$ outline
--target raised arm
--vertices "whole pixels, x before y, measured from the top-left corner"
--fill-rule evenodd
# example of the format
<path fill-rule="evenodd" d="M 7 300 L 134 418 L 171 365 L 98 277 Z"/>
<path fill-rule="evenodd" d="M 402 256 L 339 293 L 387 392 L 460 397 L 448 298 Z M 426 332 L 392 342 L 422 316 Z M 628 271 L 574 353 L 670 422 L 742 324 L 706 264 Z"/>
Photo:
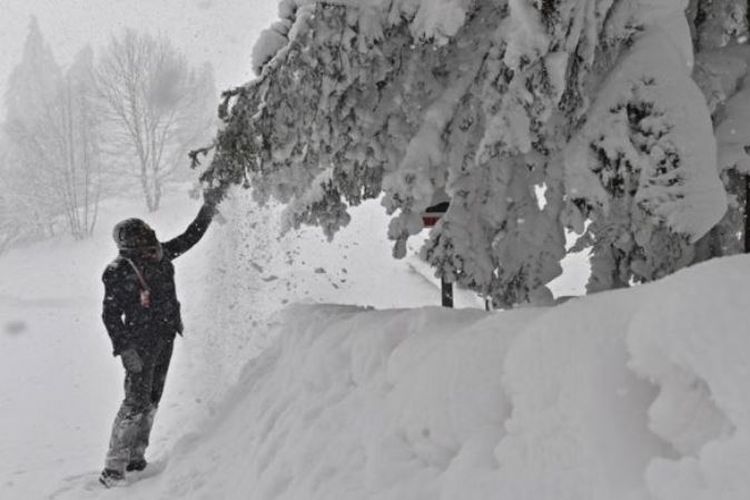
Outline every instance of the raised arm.
<path fill-rule="evenodd" d="M 162 248 L 164 253 L 164 258 L 171 260 L 176 258 L 184 253 L 194 246 L 204 235 L 210 224 L 216 211 L 215 205 L 208 203 L 204 203 L 196 217 L 182 234 L 162 244 Z"/>

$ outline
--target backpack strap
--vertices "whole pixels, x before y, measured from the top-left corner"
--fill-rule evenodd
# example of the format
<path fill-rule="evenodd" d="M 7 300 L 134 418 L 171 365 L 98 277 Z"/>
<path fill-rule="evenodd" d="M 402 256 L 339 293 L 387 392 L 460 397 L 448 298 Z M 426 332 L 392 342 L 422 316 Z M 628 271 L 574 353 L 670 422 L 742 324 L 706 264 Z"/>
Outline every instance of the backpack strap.
<path fill-rule="evenodd" d="M 121 257 L 130 264 L 136 275 L 139 282 L 141 288 L 140 295 L 140 302 L 142 307 L 146 308 L 150 308 L 150 296 L 151 292 L 149 287 L 141 271 L 129 257 Z"/>

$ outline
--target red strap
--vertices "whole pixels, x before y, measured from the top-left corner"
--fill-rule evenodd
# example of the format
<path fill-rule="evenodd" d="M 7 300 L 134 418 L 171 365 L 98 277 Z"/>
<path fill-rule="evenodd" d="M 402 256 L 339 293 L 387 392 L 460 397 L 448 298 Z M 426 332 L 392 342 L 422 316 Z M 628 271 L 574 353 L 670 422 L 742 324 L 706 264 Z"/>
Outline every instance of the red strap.
<path fill-rule="evenodd" d="M 131 259 L 123 257 L 128 262 L 135 272 L 141 287 L 140 300 L 142 306 L 146 308 L 150 307 L 150 289 L 142 273 Z"/>

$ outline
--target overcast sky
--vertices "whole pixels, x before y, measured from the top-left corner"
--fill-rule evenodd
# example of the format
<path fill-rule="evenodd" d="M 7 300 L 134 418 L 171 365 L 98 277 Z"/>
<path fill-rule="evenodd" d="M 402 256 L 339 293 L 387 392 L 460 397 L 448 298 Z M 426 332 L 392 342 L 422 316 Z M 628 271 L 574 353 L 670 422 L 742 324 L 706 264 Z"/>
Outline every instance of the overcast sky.
<path fill-rule="evenodd" d="M 63 66 L 69 64 L 76 52 L 89 42 L 97 54 L 111 36 L 129 27 L 155 34 L 164 34 L 197 65 L 209 60 L 213 64 L 219 90 L 235 86 L 253 77 L 250 58 L 253 45 L 259 33 L 276 19 L 278 0 L 0 0 L 0 96 L 4 96 L 6 82 L 13 67 L 19 62 L 31 15 L 37 16 L 44 37 L 51 47 L 58 63 Z"/>

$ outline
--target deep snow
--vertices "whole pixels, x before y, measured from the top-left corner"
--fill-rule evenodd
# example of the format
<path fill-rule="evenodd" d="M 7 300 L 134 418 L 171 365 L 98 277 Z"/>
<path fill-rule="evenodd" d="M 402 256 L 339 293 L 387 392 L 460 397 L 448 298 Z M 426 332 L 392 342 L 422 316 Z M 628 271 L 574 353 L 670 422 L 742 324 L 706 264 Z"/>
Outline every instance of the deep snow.
<path fill-rule="evenodd" d="M 749 369 L 746 327 L 750 314 L 740 299 L 747 291 L 744 277 L 750 270 L 750 258 L 736 257 L 701 265 L 652 285 L 574 300 L 553 308 L 533 308 L 489 314 L 475 309 L 450 311 L 434 307 L 377 311 L 359 307 L 334 305 L 296 306 L 286 310 L 277 341 L 245 369 L 238 384 L 207 428 L 179 442 L 164 473 L 141 491 L 150 498 L 305 499 L 491 499 L 743 499 L 750 490 L 747 469 L 750 406 L 743 392 Z"/>
<path fill-rule="evenodd" d="M 163 240 L 180 233 L 196 213 L 200 203 L 189 198 L 187 185 L 168 195 L 160 212 L 148 214 L 136 195 L 104 202 L 94 238 L 80 243 L 63 237 L 17 249 L 0 256 L 0 480 L 0 500 L 47 498 L 52 491 L 70 486 L 61 479 L 101 468 L 110 426 L 122 396 L 122 370 L 117 359 L 111 357 L 111 346 L 100 321 L 102 292 L 101 271 L 115 255 L 110 228 L 120 219 L 136 215 L 150 222 Z M 390 244 L 385 240 L 386 219 L 376 202 L 357 210 L 354 222 L 329 244 L 317 230 L 299 231 L 278 239 L 280 208 L 259 209 L 245 200 L 243 191 L 222 206 L 224 222 L 218 221 L 192 251 L 176 260 L 176 278 L 186 326 L 185 338 L 178 341 L 151 446 L 152 457 L 163 456 L 179 437 L 200 427 L 202 421 L 212 415 L 246 362 L 267 345 L 276 312 L 292 302 L 329 302 L 409 307 L 439 303 L 439 290 L 415 259 L 397 262 L 390 258 Z M 457 295 L 457 304 L 478 303 L 470 294 Z"/>
<path fill-rule="evenodd" d="M 199 245 L 175 264 L 187 328 L 185 339 L 179 342 L 150 451 L 151 460 L 165 468 L 161 473 L 117 490 L 87 489 L 103 459 L 109 427 L 121 396 L 120 371 L 99 321 L 100 272 L 114 253 L 108 234 L 112 221 L 139 213 L 133 200 L 108 204 L 96 238 L 80 244 L 58 239 L 0 256 L 0 456 L 0 499 L 158 498 L 219 499 L 486 499 L 745 499 L 749 491 L 750 405 L 743 392 L 750 372 L 746 275 L 750 272 L 750 258 L 726 258 L 691 268 L 651 285 L 575 299 L 555 307 L 488 313 L 477 307 L 452 311 L 424 305 L 438 302 L 437 288 L 408 262 L 390 260 L 383 215 L 376 203 L 359 209 L 351 226 L 329 244 L 315 230 L 276 237 L 278 210 L 253 208 L 240 193 L 223 208 L 225 223 L 214 226 Z M 182 191 L 168 199 L 163 212 L 148 218 L 164 238 L 179 232 L 198 208 Z"/>

